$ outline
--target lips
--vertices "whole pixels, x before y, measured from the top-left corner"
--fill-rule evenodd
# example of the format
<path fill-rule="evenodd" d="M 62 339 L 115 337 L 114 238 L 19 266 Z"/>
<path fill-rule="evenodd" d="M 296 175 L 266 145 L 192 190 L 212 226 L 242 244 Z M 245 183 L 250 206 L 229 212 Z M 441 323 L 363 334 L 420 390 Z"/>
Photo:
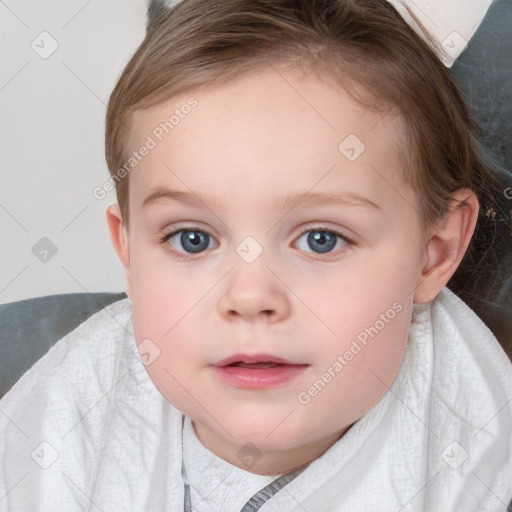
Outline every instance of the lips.
<path fill-rule="evenodd" d="M 219 361 L 213 364 L 213 366 L 221 367 L 226 366 L 234 366 L 259 369 L 262 368 L 271 368 L 284 365 L 303 365 L 304 363 L 290 361 L 280 357 L 269 354 L 259 353 L 257 354 L 235 354 Z"/>
<path fill-rule="evenodd" d="M 223 359 L 212 365 L 212 369 L 216 378 L 220 379 L 223 383 L 235 388 L 256 391 L 268 390 L 276 387 L 289 385 L 305 371 L 309 365 L 304 363 L 291 361 L 274 355 L 261 353 L 253 354 L 241 354 L 239 353 Z"/>

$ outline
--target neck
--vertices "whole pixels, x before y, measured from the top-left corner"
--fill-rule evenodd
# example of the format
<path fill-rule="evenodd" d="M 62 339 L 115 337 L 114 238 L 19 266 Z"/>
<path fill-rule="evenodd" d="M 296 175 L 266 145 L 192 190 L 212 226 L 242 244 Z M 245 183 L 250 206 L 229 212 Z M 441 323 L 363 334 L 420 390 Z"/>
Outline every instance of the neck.
<path fill-rule="evenodd" d="M 255 474 L 271 476 L 277 476 L 306 467 L 324 453 L 346 433 L 350 427 L 314 442 L 282 450 L 261 450 L 252 444 L 246 443 L 242 448 L 237 444 L 229 443 L 201 425 L 192 423 L 197 437 L 203 446 L 220 458 L 241 469 Z"/>

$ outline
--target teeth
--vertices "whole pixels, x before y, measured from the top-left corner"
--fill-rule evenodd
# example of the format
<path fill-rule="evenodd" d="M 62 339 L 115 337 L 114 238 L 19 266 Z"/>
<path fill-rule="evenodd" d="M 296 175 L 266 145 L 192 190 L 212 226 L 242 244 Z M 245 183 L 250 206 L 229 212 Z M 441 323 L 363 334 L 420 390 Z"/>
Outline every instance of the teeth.
<path fill-rule="evenodd" d="M 275 367 L 280 365 L 278 363 L 270 362 L 246 363 L 242 362 L 239 362 L 234 365 L 235 366 L 248 368 L 257 369 L 270 368 Z"/>

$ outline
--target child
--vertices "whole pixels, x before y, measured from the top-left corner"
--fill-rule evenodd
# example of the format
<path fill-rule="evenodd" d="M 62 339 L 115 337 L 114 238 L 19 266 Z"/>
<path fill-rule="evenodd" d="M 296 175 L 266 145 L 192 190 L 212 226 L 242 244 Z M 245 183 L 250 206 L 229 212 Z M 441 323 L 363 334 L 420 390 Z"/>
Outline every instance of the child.
<path fill-rule="evenodd" d="M 483 322 L 445 286 L 460 264 L 475 230 L 480 206 L 490 203 L 495 182 L 474 143 L 468 112 L 446 69 L 432 50 L 385 0 L 218 0 L 186 0 L 160 17 L 124 70 L 110 98 L 106 123 L 106 157 L 119 202 L 106 210 L 113 243 L 126 271 L 128 298 L 101 310 L 54 346 L 0 402 L 2 466 L 0 489 L 0 510 L 205 511 L 505 511 L 512 497 L 512 364 Z"/>

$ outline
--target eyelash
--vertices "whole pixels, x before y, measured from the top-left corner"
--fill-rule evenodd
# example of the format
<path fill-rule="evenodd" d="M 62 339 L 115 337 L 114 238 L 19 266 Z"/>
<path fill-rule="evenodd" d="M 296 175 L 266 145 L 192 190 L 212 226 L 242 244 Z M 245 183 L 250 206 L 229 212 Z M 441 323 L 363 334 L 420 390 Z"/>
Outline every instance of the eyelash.
<path fill-rule="evenodd" d="M 168 243 L 168 240 L 178 233 L 185 231 L 191 231 L 198 232 L 211 237 L 211 235 L 205 231 L 197 227 L 192 226 L 190 227 L 177 229 L 165 234 L 158 238 L 158 242 L 164 245 L 165 249 L 170 252 L 173 256 L 186 261 L 192 261 L 197 258 L 186 254 L 172 249 Z M 321 226 L 313 226 L 305 229 L 298 235 L 297 240 L 298 240 L 305 234 L 311 232 L 322 232 L 330 234 L 340 238 L 349 246 L 356 245 L 353 241 L 342 234 L 334 230 L 325 228 Z M 310 253 L 318 256 L 322 256 L 322 253 Z M 330 255 L 336 253 L 329 252 L 331 253 L 325 253 L 327 257 Z"/>

